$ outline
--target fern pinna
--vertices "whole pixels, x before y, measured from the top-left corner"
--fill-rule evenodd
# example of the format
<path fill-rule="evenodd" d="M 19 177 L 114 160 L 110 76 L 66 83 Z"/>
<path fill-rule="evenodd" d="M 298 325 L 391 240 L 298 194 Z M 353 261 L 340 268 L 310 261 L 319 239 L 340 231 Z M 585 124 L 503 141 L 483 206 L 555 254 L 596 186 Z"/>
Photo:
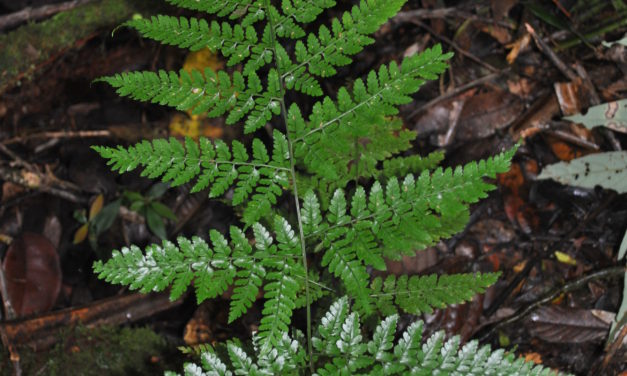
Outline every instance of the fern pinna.
<path fill-rule="evenodd" d="M 496 281 L 496 273 L 371 278 L 370 269 L 385 270 L 385 259 L 400 259 L 463 230 L 469 216 L 469 207 L 495 187 L 484 180 L 508 170 L 515 148 L 491 158 L 454 169 L 435 168 L 444 156 L 437 152 L 425 157 L 404 155 L 417 134 L 402 127 L 397 106 L 408 103 L 426 80 L 436 79 L 446 68 L 451 54 L 444 54 L 439 45 L 377 69 L 326 97 L 319 80 L 336 74 L 338 68 L 352 63 L 352 57 L 375 41 L 369 36 L 400 10 L 406 0 L 363 0 L 339 17 L 309 33 L 306 26 L 337 2 L 330 0 L 166 0 L 179 7 L 214 15 L 218 20 L 163 16 L 128 21 L 125 25 L 156 41 L 192 50 L 207 48 L 226 57 L 228 66 L 238 67 L 230 74 L 225 71 L 131 72 L 98 79 L 113 86 L 120 95 L 212 117 L 225 116 L 227 124 L 243 123 L 244 133 L 254 133 L 262 128 L 271 129 L 272 145 L 256 137 L 249 148 L 241 142 L 163 139 L 144 141 L 129 147 L 93 147 L 115 170 L 125 172 L 140 168 L 144 177 L 159 178 L 173 186 L 193 182 L 193 191 L 208 189 L 210 197 L 227 196 L 233 206 L 242 206 L 241 226 L 231 226 L 228 237 L 214 230 L 207 237 L 180 238 L 144 249 L 134 246 L 113 252 L 109 261 L 95 263 L 94 268 L 100 278 L 146 292 L 168 289 L 175 300 L 193 283 L 198 302 L 219 296 L 233 286 L 229 315 L 231 323 L 245 313 L 263 291 L 264 305 L 260 326 L 254 338 L 256 361 L 233 343 L 227 345 L 230 362 L 236 374 L 301 374 L 304 365 L 317 374 L 352 374 L 366 370 L 374 374 L 427 374 L 435 369 L 476 371 L 507 368 L 530 371 L 529 367 L 507 356 L 468 344 L 458 351 L 455 338 L 443 344 L 441 334 L 431 338 L 420 350 L 419 323 L 411 326 L 392 351 L 398 311 L 415 314 L 467 300 Z M 312 333 L 311 305 L 328 292 L 349 294 L 355 312 L 349 313 L 348 299 L 342 297 L 322 320 L 317 338 Z M 293 310 L 305 306 L 307 314 L 307 352 L 289 334 Z M 203 366 L 187 365 L 187 374 L 232 374 L 214 353 L 203 354 Z M 368 344 L 361 344 L 359 316 L 387 315 Z M 306 116 L 296 102 L 287 103 L 288 98 L 319 97 Z M 276 205 L 280 198 L 292 195 L 296 215 L 285 215 Z"/>

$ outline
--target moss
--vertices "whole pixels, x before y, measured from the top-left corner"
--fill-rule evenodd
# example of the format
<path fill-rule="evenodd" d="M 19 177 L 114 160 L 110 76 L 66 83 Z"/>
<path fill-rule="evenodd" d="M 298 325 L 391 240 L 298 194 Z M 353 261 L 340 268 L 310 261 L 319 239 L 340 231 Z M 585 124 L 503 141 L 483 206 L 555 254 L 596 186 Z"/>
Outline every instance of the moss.
<path fill-rule="evenodd" d="M 134 13 L 148 9 L 146 1 L 120 0 L 102 0 L 87 4 L 66 12 L 62 12 L 43 22 L 27 24 L 5 35 L 0 35 L 0 94 L 24 78 L 31 78 L 39 66 L 64 49 L 70 48 L 100 29 L 107 28 L 117 25 L 129 18 Z"/>
<path fill-rule="evenodd" d="M 62 333 L 62 341 L 49 351 L 36 353 L 24 348 L 20 349 L 21 365 L 24 375 L 46 374 L 51 376 L 72 375 L 90 376 L 111 375 L 129 375 L 162 374 L 165 369 L 176 369 L 180 364 L 168 364 L 165 360 L 170 358 L 167 352 L 172 351 L 163 338 L 148 328 L 123 328 L 111 327 L 91 328 L 79 327 Z M 0 356 L 0 375 L 11 375 L 12 367 L 8 360 L 8 355 L 4 350 Z"/>

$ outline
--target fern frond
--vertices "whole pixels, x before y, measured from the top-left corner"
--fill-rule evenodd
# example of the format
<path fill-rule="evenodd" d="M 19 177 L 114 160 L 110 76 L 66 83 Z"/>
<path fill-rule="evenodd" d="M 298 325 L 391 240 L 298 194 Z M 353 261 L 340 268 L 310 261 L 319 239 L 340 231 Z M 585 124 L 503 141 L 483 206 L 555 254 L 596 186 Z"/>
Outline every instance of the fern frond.
<path fill-rule="evenodd" d="M 281 7 L 284 17 L 291 19 L 299 23 L 304 24 L 313 22 L 325 9 L 331 8 L 336 5 L 336 0 L 286 0 L 282 2 Z M 280 29 L 278 29 L 276 33 L 280 35 Z M 281 26 L 282 19 L 277 26 Z M 304 35 L 301 35 L 296 38 L 299 38 Z"/>
<path fill-rule="evenodd" d="M 303 288 L 305 275 L 299 259 L 300 248 L 293 231 L 285 219 L 277 217 L 275 221 L 276 245 L 269 231 L 258 223 L 254 224 L 255 250 L 251 247 L 244 233 L 238 227 L 230 227 L 231 243 L 215 229 L 210 232 L 211 246 L 199 237 L 188 239 L 179 236 L 176 244 L 165 240 L 162 245 L 149 245 L 143 253 L 136 245 L 113 252 L 111 258 L 104 263 L 100 261 L 94 263 L 94 270 L 100 278 L 112 283 L 126 285 L 133 290 L 138 289 L 143 292 L 161 291 L 171 285 L 170 297 L 175 300 L 182 295 L 193 281 L 198 302 L 217 297 L 226 291 L 230 286 L 234 286 L 229 315 L 230 322 L 241 316 L 257 298 L 261 287 L 265 292 L 264 317 L 261 322 L 259 337 L 270 341 L 264 346 L 277 344 L 282 332 L 286 332 L 294 308 L 297 293 Z"/>
<path fill-rule="evenodd" d="M 289 167 L 286 137 L 275 129 L 272 157 L 260 139 L 253 139 L 252 158 L 248 153 L 244 145 L 237 141 L 233 141 L 232 146 L 227 146 L 222 140 L 217 140 L 213 143 L 205 138 L 201 138 L 199 144 L 187 137 L 183 146 L 177 139 L 156 139 L 151 142 L 145 140 L 133 146 L 126 148 L 120 146 L 116 148 L 97 146 L 93 147 L 115 171 L 126 172 L 139 168 L 143 169 L 141 175 L 154 179 L 159 177 L 173 186 L 184 184 L 196 179 L 192 192 L 197 192 L 211 186 L 209 197 L 217 197 L 223 194 L 230 188 L 234 188 L 232 204 L 237 205 L 247 202 L 244 214 L 244 222 L 249 225 L 253 223 L 270 211 L 271 206 L 289 185 L 288 173 Z"/>
<path fill-rule="evenodd" d="M 209 68 L 205 68 L 204 73 L 194 70 L 190 73 L 182 69 L 178 74 L 161 70 L 158 74 L 151 71 L 123 73 L 97 79 L 96 82 L 105 82 L 114 87 L 120 96 L 127 96 L 135 100 L 156 103 L 173 107 L 179 110 L 192 110 L 192 114 L 203 114 L 209 117 L 216 117 L 229 113 L 226 120 L 227 124 L 232 124 L 246 117 L 245 132 L 250 133 L 266 124 L 272 116 L 280 114 L 280 106 L 277 100 L 279 93 L 278 74 L 272 69 L 268 75 L 268 83 L 267 90 L 263 90 L 259 77 L 252 71 L 246 78 L 239 72 L 234 72 L 232 78 L 224 71 L 215 72 Z"/>
<path fill-rule="evenodd" d="M 370 285 L 373 292 L 372 298 L 379 309 L 387 315 L 396 313 L 395 306 L 407 313 L 418 315 L 422 313 L 432 313 L 433 308 L 443 308 L 452 304 L 460 304 L 473 298 L 476 294 L 483 293 L 487 287 L 495 283 L 500 273 L 489 273 L 485 274 L 459 274 L 438 276 L 434 274 L 426 276 L 401 276 L 397 278 L 389 275 L 385 280 L 377 276 Z"/>
<path fill-rule="evenodd" d="M 267 276 L 268 282 L 264 287 L 264 297 L 266 301 L 262 312 L 263 316 L 259 328 L 259 337 L 264 341 L 260 353 L 266 353 L 279 342 L 283 334 L 289 331 L 288 325 L 290 324 L 292 313 L 296 306 L 296 300 L 300 285 L 307 276 L 304 271 L 302 264 L 298 261 L 298 257 L 301 253 L 300 244 L 288 222 L 284 218 L 277 216 L 274 223 L 275 227 L 277 244 L 273 245 L 268 232 L 259 223 L 253 226 L 256 239 L 266 239 L 260 243 L 256 243 L 256 247 L 261 251 L 266 252 L 272 256 L 276 255 L 281 257 L 267 258 L 261 261 L 268 270 Z"/>
<path fill-rule="evenodd" d="M 478 341 L 472 341 L 460 347 L 460 339 L 456 336 L 445 341 L 443 332 L 438 332 L 425 340 L 423 336 L 423 321 L 413 322 L 394 344 L 398 320 L 397 314 L 387 317 L 376 327 L 371 341 L 365 342 L 358 314 L 351 311 L 348 298 L 342 297 L 331 305 L 318 326 L 318 334 L 311 339 L 315 349 L 313 363 L 317 365 L 316 375 L 425 375 L 442 374 L 465 375 L 515 375 L 524 376 L 558 374 L 552 370 L 515 357 L 514 353 L 506 353 L 502 350 L 492 351 L 489 346 L 479 346 Z M 217 375 L 248 374 L 271 375 L 300 375 L 306 360 L 306 354 L 302 345 L 284 334 L 270 351 L 263 353 L 259 344 L 260 338 L 254 334 L 253 341 L 257 362 L 238 345 L 232 342 L 227 343 L 230 367 L 211 351 L 201 355 L 202 367 L 192 364 L 185 364 L 187 374 Z"/>
<path fill-rule="evenodd" d="M 435 169 L 444 159 L 444 153 L 440 151 L 435 151 L 424 157 L 417 155 L 413 155 L 405 157 L 398 157 L 384 160 L 382 169 L 379 172 L 379 176 L 386 178 L 390 178 L 396 176 L 405 176 L 408 174 L 420 174 L 422 171 Z"/>
<path fill-rule="evenodd" d="M 406 0 L 361 0 L 359 4 L 354 6 L 350 12 L 345 12 L 340 19 L 334 19 L 331 24 L 330 29 L 326 26 L 321 26 L 317 34 L 308 34 L 306 44 L 298 40 L 295 47 L 295 54 L 296 62 L 292 62 L 291 59 L 277 59 L 288 89 L 295 89 L 305 93 L 309 92 L 308 85 L 302 85 L 302 76 L 306 74 L 322 77 L 328 77 L 336 74 L 336 67 L 348 65 L 352 60 L 350 56 L 357 54 L 366 46 L 374 42 L 368 35 L 373 33 L 384 23 L 398 12 Z"/>
<path fill-rule="evenodd" d="M 336 190 L 325 215 L 321 213 L 319 202 L 312 192 L 305 193 L 303 205 L 303 230 L 310 244 L 315 244 L 315 249 L 324 249 L 321 265 L 342 280 L 346 289 L 355 300 L 356 309 L 363 314 L 370 314 L 377 300 L 370 287 L 370 278 L 367 267 L 385 271 L 384 257 L 399 259 L 402 254 L 411 254 L 463 229 L 468 219 L 468 205 L 475 202 L 495 187 L 483 180 L 487 177 L 494 177 L 496 172 L 507 171 L 513 154 L 511 150 L 494 158 L 466 165 L 455 170 L 437 170 L 431 175 L 425 170 L 416 181 L 413 175 L 408 175 L 401 184 L 396 178 L 391 178 L 384 187 L 376 181 L 368 196 L 362 187 L 357 188 L 352 198 L 349 211 L 343 190 Z M 398 286 L 388 280 L 384 290 L 381 282 L 374 283 L 375 287 L 388 293 L 394 291 L 404 296 L 396 300 L 401 308 L 410 312 L 418 312 L 468 299 L 494 281 L 495 275 L 486 275 L 475 278 L 471 276 L 432 278 L 399 279 Z M 415 299 L 405 292 L 416 289 Z M 422 297 L 419 292 L 421 288 L 428 292 Z"/>
<path fill-rule="evenodd" d="M 441 46 L 437 45 L 421 54 L 405 58 L 400 67 L 395 62 L 380 67 L 378 71 L 371 71 L 368 75 L 366 82 L 359 79 L 354 82 L 351 94 L 347 88 L 342 88 L 338 91 L 337 102 L 328 97 L 314 104 L 311 114 L 306 122 L 297 106 L 291 106 L 288 112 L 288 126 L 295 141 L 295 154 L 303 160 L 309 170 L 322 177 L 333 179 L 334 171 L 325 162 L 335 154 L 341 155 L 354 148 L 355 139 L 369 139 L 373 136 L 368 133 L 372 129 L 362 124 L 377 123 L 385 123 L 385 117 L 396 115 L 398 111 L 397 106 L 410 102 L 412 96 L 424 83 L 424 79 L 434 79 L 447 68 L 446 62 L 452 55 L 442 53 Z"/>
<path fill-rule="evenodd" d="M 214 52 L 220 51 L 224 56 L 228 58 L 227 65 L 232 66 L 241 62 L 250 57 L 254 49 L 264 62 L 272 56 L 271 50 L 265 47 L 259 42 L 257 33 L 253 27 L 249 26 L 245 28 L 239 25 L 231 26 L 228 22 L 219 23 L 215 20 L 210 24 L 203 19 L 159 15 L 146 19 L 134 19 L 125 23 L 124 25 L 136 29 L 142 36 L 170 45 L 195 51 L 206 48 Z"/>
<path fill-rule="evenodd" d="M 443 332 L 438 332 L 429 338 L 421 345 L 423 324 L 419 321 L 412 324 L 402 335 L 397 344 L 393 347 L 393 340 L 398 319 L 396 315 L 388 317 L 377 326 L 373 339 L 367 346 L 368 351 L 371 356 L 368 361 L 350 363 L 346 360 L 359 359 L 363 348 L 361 334 L 349 335 L 360 331 L 355 329 L 355 314 L 348 314 L 348 303 L 346 299 L 340 299 L 327 314 L 319 329 L 321 337 L 316 337 L 317 350 L 323 353 L 319 357 L 329 359 L 324 366 L 318 368 L 317 373 L 321 375 L 336 374 L 355 374 L 359 371 L 369 374 L 401 375 L 408 374 L 416 375 L 447 374 L 480 375 L 496 375 L 507 374 L 530 375 L 547 374 L 552 370 L 528 363 L 521 359 L 515 360 L 513 354 L 504 354 L 503 349 L 492 352 L 488 346 L 484 346 L 479 349 L 476 341 L 469 342 L 460 349 L 459 337 L 454 337 L 445 342 Z M 336 347 L 347 342 L 346 338 L 350 338 L 350 347 L 353 351 L 348 358 L 344 352 L 339 357 Z M 341 325 L 324 325 L 329 322 L 342 323 Z M 353 367 L 346 367 L 349 363 Z"/>
<path fill-rule="evenodd" d="M 232 20 L 237 19 L 241 19 L 240 23 L 245 27 L 253 24 L 258 21 L 265 19 L 265 11 L 262 0 L 229 0 L 209 1 L 187 0 L 165 0 L 169 3 L 175 6 L 192 10 L 205 12 L 209 14 L 214 14 L 220 17 L 227 17 Z"/>
<path fill-rule="evenodd" d="M 351 239 L 374 239 L 383 246 L 381 251 L 383 256 L 398 259 L 402 253 L 424 248 L 463 229 L 468 215 L 468 205 L 486 197 L 487 193 L 495 188 L 492 184 L 485 182 L 483 178 L 494 178 L 496 174 L 507 171 L 516 147 L 489 159 L 470 163 L 463 167 L 442 169 L 437 169 L 431 174 L 425 170 L 416 180 L 413 175 L 407 175 L 401 184 L 396 178 L 391 178 L 384 187 L 376 181 L 367 196 L 362 188 L 357 189 L 353 198 L 350 217 L 345 214 L 345 209 L 339 211 L 343 217 L 338 221 L 337 210 L 332 204 L 326 217 L 326 224 L 321 231 L 306 232 L 307 238 L 318 237 L 323 233 L 330 232 L 337 235 L 328 238 L 335 242 L 337 238 L 344 242 L 353 244 Z M 339 189 L 334 196 L 336 203 L 345 203 L 344 193 Z M 314 207 L 315 197 L 309 196 L 309 207 Z M 368 256 L 360 256 L 362 260 L 372 256 L 373 252 L 368 252 Z M 377 267 L 377 263 L 371 261 L 367 264 Z M 343 229 L 341 234 L 334 232 L 339 228 Z"/>

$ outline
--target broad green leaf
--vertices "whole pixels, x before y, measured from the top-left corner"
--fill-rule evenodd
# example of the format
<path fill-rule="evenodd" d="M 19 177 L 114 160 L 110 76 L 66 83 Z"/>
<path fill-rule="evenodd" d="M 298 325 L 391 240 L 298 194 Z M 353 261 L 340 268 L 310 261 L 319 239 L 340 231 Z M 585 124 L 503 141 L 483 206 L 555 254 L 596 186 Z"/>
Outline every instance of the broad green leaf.
<path fill-rule="evenodd" d="M 600 105 L 589 108 L 585 115 L 579 114 L 567 117 L 565 119 L 576 123 L 580 123 L 590 129 L 599 126 L 603 126 L 622 133 L 627 133 L 627 99 L 623 99 L 623 100 L 605 103 Z"/>
<path fill-rule="evenodd" d="M 577 186 L 585 188 L 593 188 L 598 185 L 606 189 L 613 189 L 619 193 L 623 193 L 627 192 L 627 151 L 617 151 L 590 155 L 567 162 L 562 162 L 547 166 L 538 177 L 540 179 L 553 179 L 563 184 Z"/>
<path fill-rule="evenodd" d="M 150 207 L 162 217 L 175 221 L 178 219 L 171 209 L 165 205 L 159 202 L 151 202 Z"/>
<path fill-rule="evenodd" d="M 151 207 L 146 207 L 146 221 L 149 228 L 155 235 L 162 239 L 167 239 L 167 234 L 163 218 Z"/>

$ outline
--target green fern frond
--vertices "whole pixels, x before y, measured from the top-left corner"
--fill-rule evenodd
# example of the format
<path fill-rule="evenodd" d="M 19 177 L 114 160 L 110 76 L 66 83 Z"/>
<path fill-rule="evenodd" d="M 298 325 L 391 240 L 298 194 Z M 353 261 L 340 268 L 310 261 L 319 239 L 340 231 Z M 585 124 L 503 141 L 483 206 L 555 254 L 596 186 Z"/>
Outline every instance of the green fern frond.
<path fill-rule="evenodd" d="M 346 289 L 355 300 L 357 310 L 365 314 L 371 313 L 376 300 L 369 286 L 370 280 L 367 267 L 385 271 L 384 257 L 398 259 L 404 254 L 409 254 L 433 244 L 462 230 L 468 220 L 468 205 L 485 196 L 494 186 L 484 181 L 485 177 L 494 177 L 496 173 L 507 171 L 513 154 L 511 150 L 494 158 L 466 165 L 464 168 L 437 170 L 431 175 L 425 170 L 416 181 L 413 175 L 407 175 L 402 184 L 393 176 L 384 187 L 376 181 L 368 196 L 363 188 L 358 187 L 353 195 L 349 211 L 343 190 L 335 191 L 325 215 L 321 213 L 319 201 L 313 192 L 305 193 L 303 205 L 303 230 L 310 244 L 316 240 L 315 249 L 325 249 L 321 265 L 328 268 L 329 272 L 342 280 Z M 495 280 L 493 276 L 488 275 L 481 278 L 465 280 L 470 284 L 464 288 L 455 277 L 444 277 L 441 281 L 426 279 L 399 280 L 398 291 L 406 291 L 423 286 L 440 287 L 442 294 L 436 289 L 428 289 L 431 296 L 413 299 L 405 294 L 397 300 L 403 309 L 413 312 L 428 310 L 432 307 L 440 307 L 445 303 L 467 299 Z M 456 295 L 445 288 L 459 289 Z M 385 292 L 393 291 L 395 286 L 387 286 Z"/>
<path fill-rule="evenodd" d="M 483 293 L 485 289 L 496 282 L 500 274 L 496 273 L 466 274 L 443 275 L 439 276 L 434 274 L 425 276 L 401 276 L 397 278 L 389 275 L 385 280 L 379 277 L 375 278 L 371 283 L 372 297 L 377 307 L 383 314 L 388 315 L 396 313 L 396 305 L 405 312 L 411 314 L 432 313 L 433 308 L 443 308 L 452 304 L 460 304 L 473 298 L 476 294 Z"/>
<path fill-rule="evenodd" d="M 169 3 L 175 6 L 192 10 L 205 12 L 209 14 L 214 14 L 220 17 L 227 17 L 232 20 L 241 18 L 240 22 L 244 27 L 249 26 L 258 21 L 265 19 L 266 12 L 262 0 L 222 0 L 214 1 L 182 0 L 165 0 Z"/>
<path fill-rule="evenodd" d="M 298 258 L 301 253 L 300 244 L 294 232 L 289 224 L 284 218 L 277 216 L 274 223 L 277 245 L 272 245 L 270 236 L 260 224 L 253 226 L 256 238 L 267 239 L 263 242 L 255 244 L 258 249 L 272 256 L 280 256 L 263 260 L 261 261 L 269 270 L 266 277 L 269 281 L 264 287 L 264 297 L 266 301 L 262 312 L 263 316 L 259 328 L 259 336 L 263 341 L 261 353 L 265 353 L 278 343 L 284 333 L 288 333 L 292 314 L 296 306 L 297 295 L 301 284 L 307 276 Z"/>
<path fill-rule="evenodd" d="M 250 26 L 244 28 L 239 25 L 231 26 L 228 22 L 219 23 L 215 20 L 210 24 L 203 19 L 159 15 L 146 19 L 135 19 L 127 22 L 123 25 L 136 29 L 142 36 L 170 45 L 195 51 L 206 48 L 214 52 L 220 51 L 224 56 L 228 58 L 227 65 L 231 66 L 240 63 L 251 56 L 251 52 L 260 44 L 254 27 Z M 270 49 L 263 49 L 259 51 L 263 61 L 267 62 L 272 56 Z"/>
<path fill-rule="evenodd" d="M 372 339 L 366 343 L 358 314 L 350 311 L 349 299 L 343 297 L 336 301 L 322 319 L 313 343 L 316 350 L 312 362 L 317 366 L 315 375 L 431 375 L 438 374 L 495 376 L 500 375 L 517 375 L 522 376 L 559 374 L 549 368 L 534 364 L 502 350 L 492 351 L 488 345 L 480 347 L 477 341 L 471 341 L 461 347 L 458 335 L 446 340 L 443 332 L 438 332 L 428 338 L 423 339 L 423 321 L 413 322 L 395 342 L 398 320 L 397 314 L 390 316 L 381 321 L 374 331 Z M 228 343 L 229 365 L 212 352 L 204 353 L 201 358 L 202 367 L 191 363 L 184 366 L 187 375 L 242 375 L 246 374 L 269 375 L 300 375 L 307 357 L 302 345 L 285 334 L 270 352 L 259 353 L 259 346 L 255 346 L 257 361 L 234 343 Z M 253 336 L 253 345 L 259 338 Z"/>
<path fill-rule="evenodd" d="M 204 73 L 194 70 L 190 73 L 182 69 L 179 73 L 162 71 L 157 74 L 149 71 L 125 73 L 99 78 L 95 82 L 105 82 L 114 87 L 120 96 L 127 96 L 135 100 L 156 103 L 173 107 L 179 110 L 192 110 L 192 114 L 203 114 L 209 117 L 217 117 L 228 113 L 226 120 L 227 124 L 232 124 L 246 117 L 245 132 L 250 133 L 265 125 L 273 116 L 280 114 L 280 105 L 276 98 L 279 96 L 278 76 L 275 70 L 271 70 L 268 75 L 268 83 L 265 92 L 258 76 L 252 71 L 246 78 L 239 72 L 234 72 L 232 78 L 224 71 L 215 72 L 209 68 L 205 68 Z"/>
<path fill-rule="evenodd" d="M 405 157 L 398 157 L 384 160 L 382 169 L 379 172 L 379 176 L 385 178 L 390 178 L 396 176 L 405 176 L 408 174 L 420 174 L 422 171 L 435 169 L 444 159 L 444 153 L 440 151 L 436 151 L 431 153 L 424 157 L 417 155 L 413 155 Z"/>
<path fill-rule="evenodd" d="M 275 129 L 272 157 L 268 152 L 262 141 L 258 139 L 253 139 L 252 158 L 248 153 L 244 145 L 234 140 L 230 149 L 222 140 L 217 140 L 213 143 L 205 138 L 201 138 L 199 145 L 188 137 L 183 145 L 176 139 L 156 139 L 151 142 L 146 140 L 127 148 L 119 147 L 115 148 L 98 146 L 92 147 L 107 161 L 114 171 L 127 172 L 139 168 L 143 169 L 141 175 L 151 178 L 157 178 L 176 186 L 196 180 L 191 192 L 197 192 L 211 186 L 209 196 L 214 197 L 222 196 L 229 188 L 234 188 L 232 204 L 237 206 L 245 202 L 244 222 L 249 225 L 255 222 L 270 211 L 271 206 L 289 185 L 288 173 L 289 169 L 287 141 L 284 135 Z"/>
<path fill-rule="evenodd" d="M 94 263 L 94 270 L 100 278 L 112 283 L 127 285 L 133 290 L 138 289 L 143 292 L 162 291 L 171 285 L 170 297 L 174 300 L 182 295 L 193 281 L 198 303 L 208 299 L 218 297 L 230 287 L 234 286 L 229 315 L 230 322 L 241 316 L 252 305 L 263 286 L 265 300 L 264 313 L 260 328 L 260 338 L 267 338 L 273 345 L 281 338 L 281 332 L 287 330 L 298 293 L 305 282 L 305 276 L 299 259 L 300 247 L 292 229 L 285 219 L 277 217 L 275 221 L 276 243 L 268 230 L 258 223 L 254 224 L 255 250 L 251 247 L 244 233 L 236 227 L 230 228 L 231 246 L 224 236 L 214 230 L 210 231 L 211 246 L 199 237 L 188 239 L 181 237 L 177 240 L 178 245 L 165 240 L 162 245 L 149 245 L 143 253 L 136 245 L 113 252 L 111 259 L 104 263 L 100 261 Z"/>
<path fill-rule="evenodd" d="M 354 140 L 369 139 L 373 135 L 368 133 L 371 129 L 363 124 L 376 123 L 385 123 L 385 117 L 396 115 L 398 111 L 397 106 L 410 102 L 412 96 L 424 83 L 424 79 L 434 79 L 447 68 L 446 61 L 453 55 L 442 54 L 441 47 L 438 45 L 419 54 L 404 59 L 400 67 L 394 62 L 381 66 L 379 70 L 370 72 L 365 83 L 360 78 L 354 82 L 351 95 L 346 87 L 338 91 L 337 102 L 328 97 L 315 104 L 307 123 L 296 105 L 291 106 L 288 112 L 288 126 L 295 140 L 295 155 L 303 161 L 309 170 L 327 179 L 334 179 L 337 172 L 325 162 L 335 154 L 341 155 L 354 148 Z"/>
<path fill-rule="evenodd" d="M 298 40 L 295 47 L 295 54 L 296 62 L 292 62 L 287 56 L 277 58 L 287 89 L 295 89 L 305 93 L 309 92 L 308 85 L 303 84 L 302 79 L 305 74 L 322 77 L 328 77 L 336 74 L 336 67 L 344 66 L 352 62 L 351 56 L 358 54 L 365 46 L 375 42 L 368 35 L 373 33 L 383 24 L 397 13 L 407 0 L 361 0 L 359 5 L 354 5 L 350 12 L 345 12 L 340 19 L 333 19 L 330 29 L 326 26 L 321 26 L 317 35 L 312 33 L 308 35 L 306 44 Z"/>

